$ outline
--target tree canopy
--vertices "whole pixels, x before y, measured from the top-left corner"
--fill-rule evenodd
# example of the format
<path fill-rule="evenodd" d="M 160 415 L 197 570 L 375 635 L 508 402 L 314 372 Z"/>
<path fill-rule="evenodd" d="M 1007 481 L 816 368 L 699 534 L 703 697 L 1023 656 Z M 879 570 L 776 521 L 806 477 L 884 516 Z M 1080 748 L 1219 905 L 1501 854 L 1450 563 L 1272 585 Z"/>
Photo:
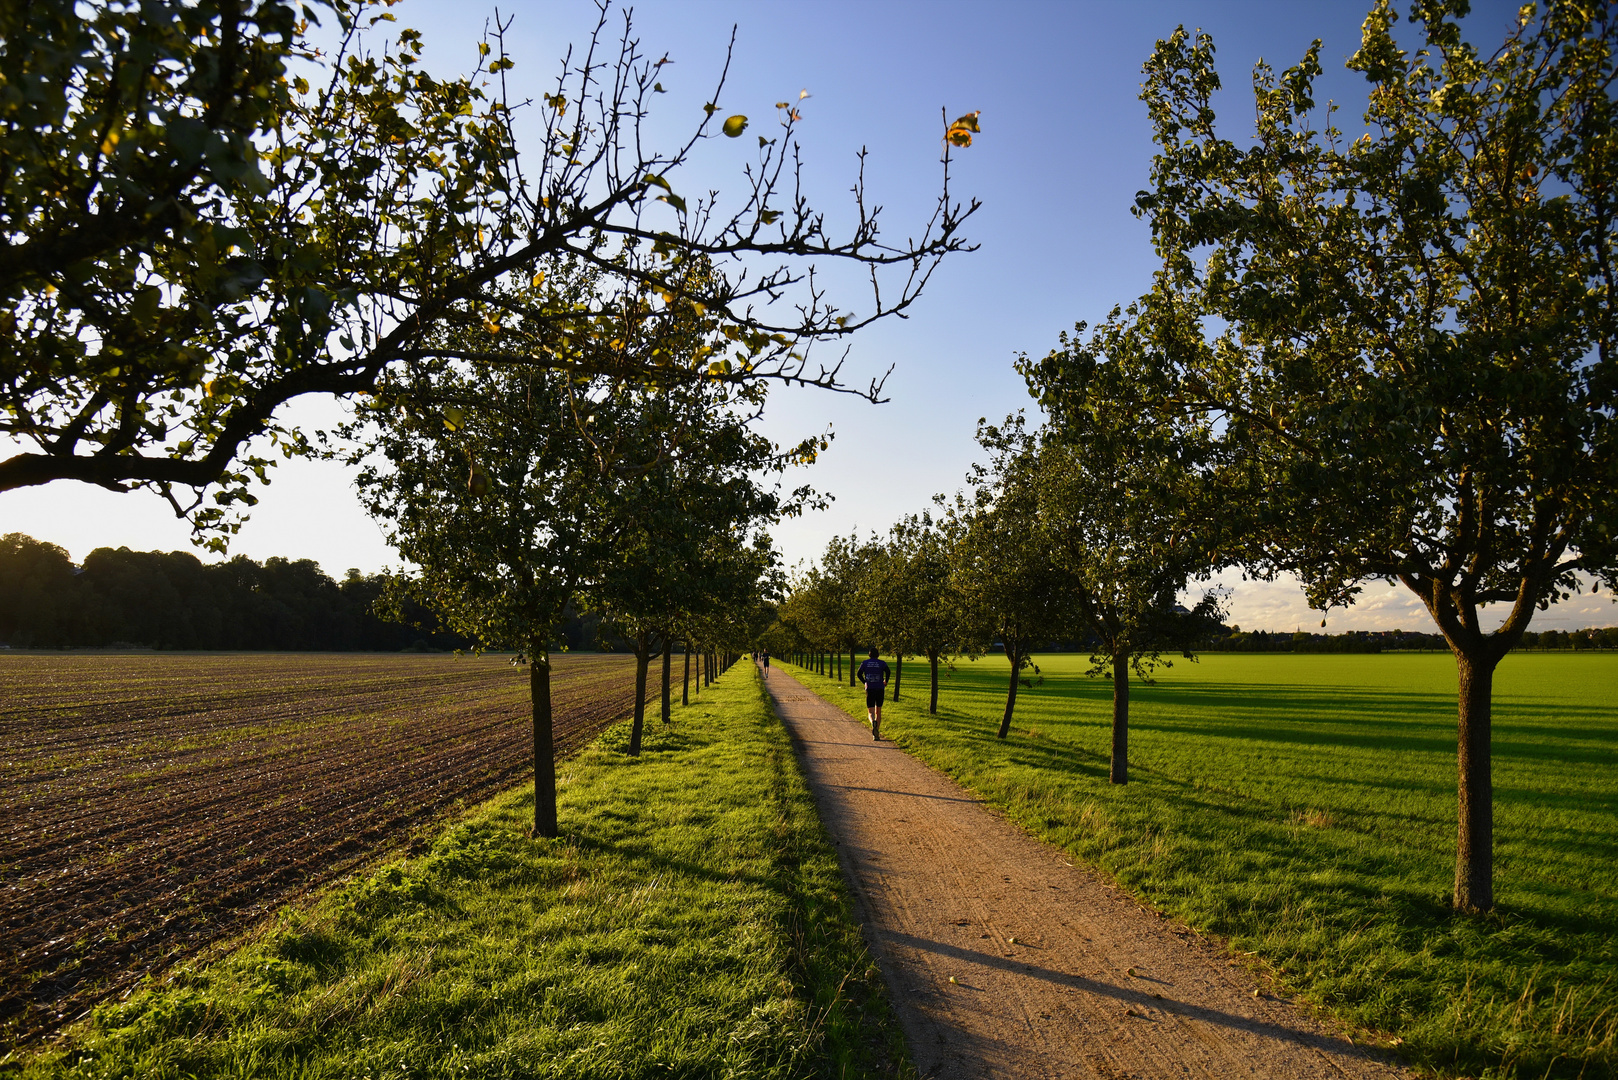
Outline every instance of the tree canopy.
<path fill-rule="evenodd" d="M 960 602 L 962 650 L 972 656 L 994 644 L 1001 645 L 1010 665 L 1007 699 L 997 737 L 1008 737 L 1023 670 L 1033 667 L 1032 650 L 1040 643 L 1060 636 L 1073 624 L 1073 584 L 1060 561 L 1054 558 L 1047 531 L 1040 527 L 1037 440 L 1020 412 L 997 426 L 979 422 L 978 441 L 991 457 L 988 464 L 975 466 L 971 474 L 972 495 L 946 507 L 951 529 L 960 536 L 952 551 L 951 587 Z"/>
<path fill-rule="evenodd" d="M 1232 545 L 1215 428 L 1206 412 L 1156 413 L 1142 405 L 1161 391 L 1160 365 L 1133 312 L 1117 312 L 1087 340 L 1084 323 L 1039 363 L 1019 362 L 1033 391 L 1052 416 L 1041 435 L 1032 482 L 1037 492 L 1037 515 L 1028 528 L 1042 530 L 1049 555 L 1064 570 L 1075 603 L 1074 624 L 1095 640 L 1091 675 L 1105 675 L 1113 682 L 1112 783 L 1128 782 L 1129 674 L 1148 681 L 1163 652 L 1189 653 L 1193 643 L 1207 636 L 1223 615 L 1217 591 L 1206 588 L 1189 611 L 1178 600 L 1192 580 L 1209 576 L 1227 559 L 1219 553 Z"/>
<path fill-rule="evenodd" d="M 470 73 L 448 78 L 424 70 L 421 34 L 407 28 L 381 39 L 393 17 L 381 0 L 336 0 L 297 8 L 280 0 L 165 2 L 129 6 L 42 0 L 0 12 L 0 154 L 10 175 L 0 192 L 0 432 L 26 447 L 0 464 L 0 491 L 65 479 L 158 491 L 220 547 L 274 453 L 309 453 L 309 439 L 278 421 L 282 406 L 305 393 L 345 397 L 374 390 L 390 366 L 443 356 L 665 383 L 791 381 L 880 398 L 883 376 L 858 386 L 844 378 L 841 359 L 813 360 L 812 344 L 838 341 L 913 304 L 942 258 L 969 248 L 959 229 L 975 209 L 949 194 L 948 153 L 971 137 L 945 139 L 940 187 L 932 212 L 902 245 L 879 240 L 878 214 L 856 178 L 853 224 L 835 236 L 799 186 L 801 103 L 782 102 L 730 196 L 680 194 L 682 171 L 711 139 L 740 138 L 750 118 L 723 112 L 724 70 L 682 141 L 654 150 L 645 124 L 670 72 L 642 51 L 626 11 L 616 34 L 606 5 L 592 38 L 564 59 L 553 90 L 536 103 L 543 133 L 537 146 L 518 147 L 503 22 L 489 24 Z M 710 318 L 725 338 L 679 359 L 644 346 L 662 320 Z M 870 270 L 872 288 L 857 313 L 815 282 L 813 260 L 849 262 Z M 599 272 L 591 288 L 560 303 L 544 281 L 545 262 L 566 255 Z M 556 330 L 539 353 L 499 333 L 517 319 Z M 445 329 L 485 328 L 475 357 Z M 313 19 L 336 23 L 337 44 L 318 49 Z M 724 276 L 690 269 L 734 262 Z"/>
<path fill-rule="evenodd" d="M 1458 658 L 1460 683 L 1460 819 L 1455 904 L 1463 909 L 1492 906 L 1492 789 L 1488 748 L 1493 668 L 1526 631 L 1534 612 L 1577 590 L 1581 572 L 1618 585 L 1618 449 L 1613 408 L 1618 344 L 1613 253 L 1618 137 L 1613 128 L 1614 10 L 1610 4 L 1555 3 L 1523 9 L 1517 29 L 1489 55 L 1461 38 L 1462 1 L 1414 5 L 1420 48 L 1404 50 L 1393 35 L 1394 9 L 1381 0 L 1365 21 L 1362 46 L 1349 63 L 1371 83 L 1364 134 L 1351 138 L 1313 98 L 1320 43 L 1286 72 L 1255 68 L 1256 140 L 1248 147 L 1219 135 L 1211 97 L 1219 85 L 1211 39 L 1181 30 L 1157 45 L 1144 89 L 1158 144 L 1150 188 L 1137 199 L 1163 261 L 1145 312 L 1168 368 L 1163 411 L 1208 410 L 1219 414 L 1226 441 L 1246 472 L 1250 547 L 1259 566 L 1299 573 L 1317 607 L 1348 604 L 1364 580 L 1402 581 L 1425 605 Z M 1481 608 L 1503 604 L 1505 619 L 1491 630 Z"/>

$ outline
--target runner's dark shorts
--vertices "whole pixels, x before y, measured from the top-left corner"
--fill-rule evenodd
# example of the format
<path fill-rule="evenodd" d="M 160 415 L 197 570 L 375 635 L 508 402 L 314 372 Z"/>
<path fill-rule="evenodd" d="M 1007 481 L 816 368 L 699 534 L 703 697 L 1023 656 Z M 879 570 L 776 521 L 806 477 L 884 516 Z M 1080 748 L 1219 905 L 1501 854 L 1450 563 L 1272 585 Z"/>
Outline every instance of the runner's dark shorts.
<path fill-rule="evenodd" d="M 866 705 L 868 709 L 877 708 L 882 704 L 885 686 L 875 681 L 866 683 Z"/>

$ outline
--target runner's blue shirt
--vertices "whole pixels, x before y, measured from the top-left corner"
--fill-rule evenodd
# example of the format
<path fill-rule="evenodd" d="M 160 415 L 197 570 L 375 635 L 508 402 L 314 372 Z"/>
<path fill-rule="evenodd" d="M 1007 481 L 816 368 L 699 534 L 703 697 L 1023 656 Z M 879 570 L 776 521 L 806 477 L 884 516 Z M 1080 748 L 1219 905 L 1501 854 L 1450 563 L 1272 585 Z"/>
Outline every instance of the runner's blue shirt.
<path fill-rule="evenodd" d="M 856 672 L 856 676 L 860 681 L 868 686 L 872 685 L 885 686 L 890 676 L 890 669 L 886 662 L 879 659 L 866 659 L 859 667 Z"/>

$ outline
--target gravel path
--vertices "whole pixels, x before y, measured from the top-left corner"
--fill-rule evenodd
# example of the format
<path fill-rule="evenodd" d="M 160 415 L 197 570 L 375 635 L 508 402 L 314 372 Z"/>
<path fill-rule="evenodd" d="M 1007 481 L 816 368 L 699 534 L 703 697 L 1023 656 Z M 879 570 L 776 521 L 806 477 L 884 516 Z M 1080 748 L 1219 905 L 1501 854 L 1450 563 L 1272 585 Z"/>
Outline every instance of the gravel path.
<path fill-rule="evenodd" d="M 1399 1078 L 1408 1074 L 1377 1059 L 1282 1001 L 1264 994 L 1248 973 L 1194 933 L 1157 916 L 986 809 L 968 792 L 887 742 L 873 742 L 868 728 L 776 668 L 767 680 L 776 708 L 790 732 L 859 904 L 868 942 L 882 967 L 915 1063 L 928 1078 L 1271 1078 Z"/>

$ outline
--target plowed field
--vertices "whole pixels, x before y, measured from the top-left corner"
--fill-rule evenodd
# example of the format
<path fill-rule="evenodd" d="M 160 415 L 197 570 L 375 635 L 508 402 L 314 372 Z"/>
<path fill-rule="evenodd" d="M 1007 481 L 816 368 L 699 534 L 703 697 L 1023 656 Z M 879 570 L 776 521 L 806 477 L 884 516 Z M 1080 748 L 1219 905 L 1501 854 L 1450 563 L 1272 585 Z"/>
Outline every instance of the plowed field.
<path fill-rule="evenodd" d="M 0 655 L 0 1045 L 32 1040 L 82 1015 L 89 1006 L 247 926 L 252 920 L 342 873 L 425 822 L 522 780 L 532 770 L 528 676 L 500 659 L 436 655 Z M 558 656 L 553 681 L 558 754 L 570 752 L 633 708 L 633 661 L 626 656 Z"/>

